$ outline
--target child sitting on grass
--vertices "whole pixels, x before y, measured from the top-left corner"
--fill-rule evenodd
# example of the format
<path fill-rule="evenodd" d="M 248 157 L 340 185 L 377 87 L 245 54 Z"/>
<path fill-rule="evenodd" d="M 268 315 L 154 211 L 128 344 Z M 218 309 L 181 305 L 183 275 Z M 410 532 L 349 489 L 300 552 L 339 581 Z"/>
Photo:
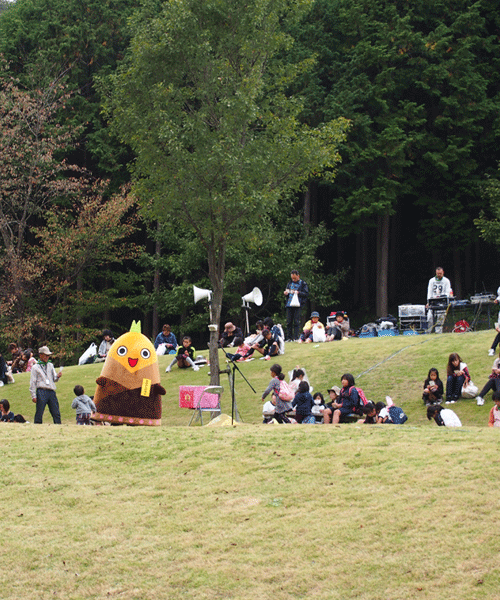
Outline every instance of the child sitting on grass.
<path fill-rule="evenodd" d="M 315 423 L 315 418 L 312 413 L 313 399 L 309 391 L 309 384 L 305 381 L 301 381 L 298 387 L 298 390 L 292 402 L 292 408 L 295 408 L 296 418 L 297 423 Z"/>
<path fill-rule="evenodd" d="M 96 411 L 96 407 L 93 401 L 89 396 L 85 395 L 83 386 L 77 384 L 74 388 L 75 397 L 72 403 L 71 407 L 76 410 L 76 421 L 77 425 L 91 425 L 90 418 L 92 413 Z"/>
<path fill-rule="evenodd" d="M 198 371 L 199 367 L 194 362 L 194 357 L 195 349 L 192 345 L 192 341 L 190 336 L 184 336 L 182 340 L 182 346 L 177 350 L 176 354 L 171 363 L 166 369 L 166 373 L 170 372 L 172 367 L 177 363 L 179 368 L 187 368 L 191 366 L 194 371 Z"/>
<path fill-rule="evenodd" d="M 500 427 L 500 392 L 494 392 L 492 395 L 492 399 L 495 404 L 491 409 L 489 415 L 488 427 Z"/>
<path fill-rule="evenodd" d="M 227 357 L 232 361 L 241 362 L 245 360 L 250 350 L 250 346 L 245 343 L 241 337 L 234 338 L 234 345 L 236 348 L 236 354 L 227 353 Z"/>
<path fill-rule="evenodd" d="M 8 400 L 4 399 L 0 401 L 0 408 L 1 412 L 0 421 L 5 422 L 11 422 L 13 421 L 15 416 L 14 412 L 10 411 L 10 404 Z"/>
<path fill-rule="evenodd" d="M 313 342 L 313 330 L 316 328 L 324 331 L 324 326 L 319 320 L 319 313 L 315 311 L 311 312 L 310 321 L 307 321 L 303 329 L 303 333 L 301 334 L 299 339 L 299 343 L 309 343 Z"/>
<path fill-rule="evenodd" d="M 435 368 L 431 368 L 428 373 L 428 376 L 424 383 L 424 389 L 422 398 L 426 406 L 436 403 L 440 403 L 443 398 L 444 389 L 443 384 L 439 377 L 439 371 Z"/>

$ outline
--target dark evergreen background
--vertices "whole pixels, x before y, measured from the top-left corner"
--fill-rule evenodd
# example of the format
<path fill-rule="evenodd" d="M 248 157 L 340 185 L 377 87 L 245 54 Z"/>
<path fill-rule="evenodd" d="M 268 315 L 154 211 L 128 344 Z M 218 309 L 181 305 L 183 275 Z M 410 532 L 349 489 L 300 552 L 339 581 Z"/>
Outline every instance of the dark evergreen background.
<path fill-rule="evenodd" d="M 241 298 L 257 284 L 266 298 L 262 308 L 252 307 L 252 318 L 270 315 L 283 319 L 282 293 L 291 268 L 298 267 L 311 288 L 311 306 L 325 317 L 332 309 L 347 309 L 355 327 L 389 312 L 396 314 L 399 303 L 425 303 L 426 286 L 437 265 L 443 266 L 458 298 L 486 290 L 493 291 L 500 285 L 498 252 L 494 243 L 484 241 L 476 221 L 483 209 L 487 218 L 494 213 L 498 198 L 487 190 L 498 179 L 500 19 L 499 2 L 452 0 L 388 1 L 374 0 L 316 0 L 306 18 L 289 32 L 297 40 L 284 59 L 294 63 L 314 55 L 315 63 L 289 93 L 306 95 L 304 122 L 314 125 L 342 116 L 351 120 L 351 128 L 341 149 L 342 159 L 334 185 L 312 180 L 302 195 L 285 202 L 258 243 L 249 239 L 229 251 L 222 318 L 242 323 Z M 9 65 L 1 77 L 16 76 L 22 89 L 42 88 L 54 73 L 63 73 L 64 85 L 73 95 L 59 114 L 60 122 L 80 128 L 77 142 L 65 155 L 97 177 L 110 179 L 109 194 L 129 180 L 128 164 L 134 156 L 111 135 L 101 106 L 107 91 L 106 78 L 124 58 L 133 33 L 127 18 L 137 9 L 154 16 L 162 2 L 49 0 L 18 0 L 14 3 L 0 2 L 0 50 Z M 163 322 L 170 322 L 178 335 L 188 332 L 205 336 L 206 308 L 192 304 L 192 284 L 209 288 L 204 256 L 192 241 L 143 214 L 131 241 L 141 250 L 118 268 L 105 263 L 84 273 L 78 284 L 89 292 L 109 288 L 110 306 L 79 307 L 79 331 L 66 330 L 65 344 L 73 343 L 75 351 L 101 328 L 108 325 L 121 332 L 139 315 L 146 333 L 154 336 Z M 8 273 L 2 270 L 2 308 L 3 343 L 15 337 L 24 345 L 37 344 L 37 330 L 14 324 L 8 297 Z M 27 304 L 31 320 L 52 301 L 47 290 Z M 60 344 L 61 332 L 56 326 L 48 338 Z M 26 244 L 36 247 L 36 240 L 30 237 Z"/>

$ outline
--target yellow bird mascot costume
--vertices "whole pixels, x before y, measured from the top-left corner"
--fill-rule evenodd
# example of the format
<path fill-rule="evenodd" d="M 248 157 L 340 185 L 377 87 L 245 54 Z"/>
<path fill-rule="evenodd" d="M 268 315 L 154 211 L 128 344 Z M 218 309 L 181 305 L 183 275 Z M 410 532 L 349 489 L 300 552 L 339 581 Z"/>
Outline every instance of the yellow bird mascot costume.
<path fill-rule="evenodd" d="M 141 323 L 134 321 L 129 332 L 122 335 L 114 342 L 109 351 L 100 376 L 96 381 L 97 387 L 94 398 L 96 406 L 96 411 L 92 416 L 92 420 L 113 424 L 155 426 L 161 425 L 161 396 L 167 392 L 160 384 L 160 379 L 157 355 L 153 345 L 148 338 L 141 333 Z"/>

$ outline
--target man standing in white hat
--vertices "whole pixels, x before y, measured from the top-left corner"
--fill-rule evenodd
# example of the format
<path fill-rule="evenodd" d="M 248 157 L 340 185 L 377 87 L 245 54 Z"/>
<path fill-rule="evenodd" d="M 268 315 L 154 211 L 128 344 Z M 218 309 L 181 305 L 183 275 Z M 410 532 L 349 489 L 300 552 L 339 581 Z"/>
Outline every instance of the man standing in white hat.
<path fill-rule="evenodd" d="M 36 403 L 36 409 L 34 422 L 41 424 L 46 405 L 48 405 L 54 424 L 61 424 L 61 418 L 58 400 L 56 394 L 56 383 L 62 375 L 60 371 L 57 375 L 55 369 L 50 359 L 52 353 L 46 345 L 39 348 L 39 359 L 36 364 L 32 367 L 30 379 L 30 391 L 33 402 Z"/>

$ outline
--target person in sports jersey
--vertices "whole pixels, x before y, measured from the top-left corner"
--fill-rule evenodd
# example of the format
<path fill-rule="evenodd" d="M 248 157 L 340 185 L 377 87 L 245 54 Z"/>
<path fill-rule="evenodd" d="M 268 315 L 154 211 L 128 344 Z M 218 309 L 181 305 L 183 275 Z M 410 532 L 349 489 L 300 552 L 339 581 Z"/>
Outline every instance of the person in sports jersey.
<path fill-rule="evenodd" d="M 441 267 L 437 267 L 435 276 L 429 280 L 427 291 L 427 301 L 426 306 L 428 323 L 428 327 L 432 327 L 434 319 L 434 315 L 432 309 L 430 309 L 430 300 L 441 297 L 450 297 L 452 294 L 452 290 L 450 280 L 444 276 L 444 269 Z"/>

